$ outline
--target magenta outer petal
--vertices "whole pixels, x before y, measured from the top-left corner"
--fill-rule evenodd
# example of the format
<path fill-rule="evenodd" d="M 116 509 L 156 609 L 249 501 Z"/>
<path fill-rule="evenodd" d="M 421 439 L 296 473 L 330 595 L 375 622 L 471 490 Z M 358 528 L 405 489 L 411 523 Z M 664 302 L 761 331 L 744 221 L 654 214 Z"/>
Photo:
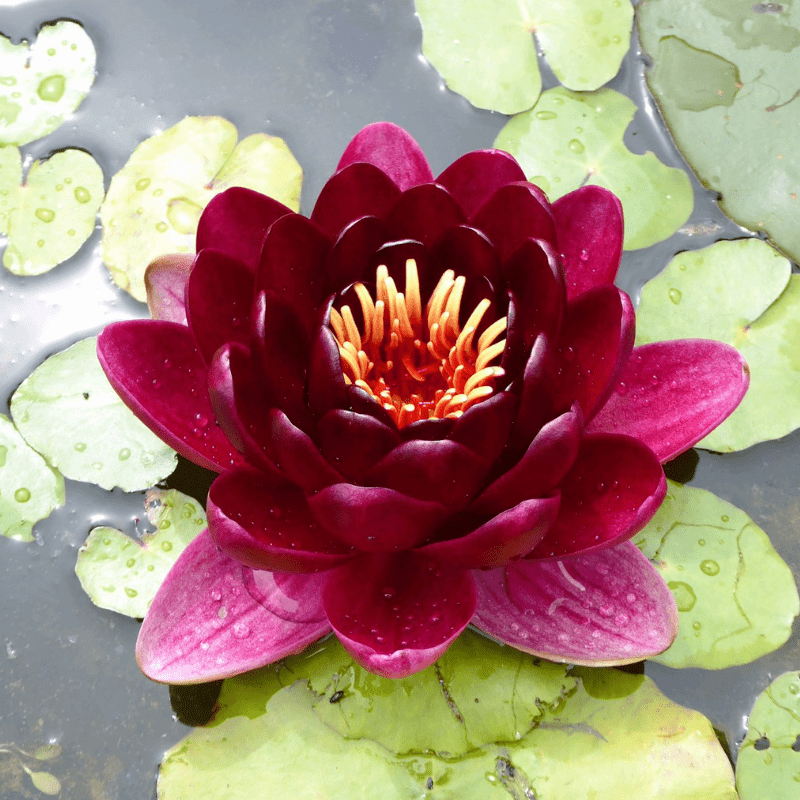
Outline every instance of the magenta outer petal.
<path fill-rule="evenodd" d="M 207 370 L 187 327 L 176 323 L 147 320 L 135 320 L 108 325 L 98 338 L 98 358 L 112 386 L 135 415 L 164 441 L 182 455 L 198 465 L 217 472 L 242 463 L 242 457 L 231 445 L 219 427 L 214 424 L 214 415 L 206 386 Z"/>
<path fill-rule="evenodd" d="M 289 595 L 284 595 L 279 585 L 271 588 L 264 586 L 254 597 L 247 588 L 246 578 L 251 571 L 219 551 L 208 533 L 204 530 L 186 549 L 170 571 L 152 603 L 140 631 L 136 647 L 136 657 L 142 671 L 153 680 L 174 684 L 191 684 L 224 678 L 254 669 L 298 652 L 330 631 L 330 627 L 321 608 L 320 593 L 320 577 L 308 576 L 307 591 L 301 593 L 298 585 L 293 586 Z M 303 616 L 311 621 L 293 621 L 298 605 L 303 605 Z M 282 617 L 267 608 L 281 612 Z"/>
<path fill-rule="evenodd" d="M 551 660 L 595 666 L 609 666 L 630 663 L 661 653 L 672 643 L 678 631 L 678 614 L 673 595 L 655 569 L 631 542 L 624 542 L 614 547 L 564 562 L 519 562 L 505 569 L 474 573 L 478 594 L 478 607 L 472 623 L 488 635 L 516 648 Z"/>
<path fill-rule="evenodd" d="M 446 518 L 448 513 L 444 506 L 436 502 L 427 502 L 409 497 L 391 489 L 380 487 L 365 487 L 344 483 L 338 483 L 324 489 L 308 498 L 308 504 L 318 523 L 341 541 L 365 552 L 394 552 L 414 547 L 429 538 Z"/>
<path fill-rule="evenodd" d="M 527 554 L 538 544 L 555 522 L 558 514 L 561 499 L 557 496 L 547 498 L 526 500 L 513 507 L 500 513 L 470 533 L 459 537 L 438 542 L 419 548 L 416 552 L 442 562 L 467 569 L 491 569 L 503 566 Z"/>
<path fill-rule="evenodd" d="M 591 288 L 614 283 L 622 251 L 623 237 L 623 215 L 621 203 L 615 195 L 600 186 L 586 185 L 555 201 L 552 208 L 557 228 L 558 243 L 567 279 L 568 296 L 571 300 Z"/>
<path fill-rule="evenodd" d="M 749 384 L 749 370 L 741 355 L 733 348 L 720 342 L 705 340 L 674 340 L 636 347 L 611 397 L 588 426 L 588 431 L 622 433 L 639 438 L 654 451 L 662 463 L 685 451 L 705 436 L 731 414 L 743 397 Z"/>
<path fill-rule="evenodd" d="M 403 128 L 388 122 L 377 122 L 363 128 L 351 141 L 345 150 L 337 167 L 338 171 L 351 164 L 359 162 L 367 162 L 377 167 L 387 174 L 401 190 L 406 190 L 416 185 L 432 181 L 433 175 L 424 153 L 417 143 Z"/>
<path fill-rule="evenodd" d="M 148 308 L 153 319 L 177 323 L 186 325 L 185 296 L 186 283 L 195 258 L 193 254 L 170 254 L 156 258 L 147 268 L 145 275 Z"/>
<path fill-rule="evenodd" d="M 449 229 L 463 224 L 466 220 L 464 213 L 454 198 L 442 187 L 435 184 L 425 184 L 412 188 L 400 195 L 386 218 L 387 229 L 392 239 L 412 239 L 429 246 L 437 240 Z"/>
<path fill-rule="evenodd" d="M 371 672 L 390 678 L 406 677 L 428 666 L 440 657 L 469 622 L 477 605 L 474 582 L 469 572 L 450 568 L 412 553 L 363 556 L 331 572 L 322 592 L 323 606 L 334 630 L 347 651 Z"/>

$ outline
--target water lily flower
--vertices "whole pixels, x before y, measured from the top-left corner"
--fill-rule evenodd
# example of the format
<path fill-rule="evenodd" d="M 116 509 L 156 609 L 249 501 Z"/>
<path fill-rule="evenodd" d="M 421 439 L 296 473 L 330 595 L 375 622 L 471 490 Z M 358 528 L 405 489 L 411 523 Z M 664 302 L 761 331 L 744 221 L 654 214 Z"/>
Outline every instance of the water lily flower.
<path fill-rule="evenodd" d="M 386 122 L 364 128 L 349 145 L 308 219 L 249 189 L 233 188 L 212 199 L 198 224 L 196 257 L 161 258 L 148 271 L 151 319 L 113 323 L 99 336 L 99 358 L 113 386 L 141 420 L 186 458 L 219 473 L 208 494 L 209 527 L 183 553 L 162 585 L 143 623 L 136 650 L 141 668 L 152 679 L 173 683 L 201 682 L 243 672 L 293 654 L 332 631 L 360 664 L 385 677 L 405 677 L 433 663 L 469 623 L 500 641 L 549 659 L 595 665 L 625 664 L 665 650 L 677 632 L 677 613 L 671 592 L 630 540 L 654 514 L 666 493 L 662 464 L 693 445 L 732 412 L 747 388 L 747 369 L 736 350 L 714 341 L 673 341 L 634 348 L 634 313 L 629 298 L 614 286 L 623 237 L 622 207 L 610 192 L 589 184 L 551 204 L 510 155 L 498 150 L 470 152 L 435 178 L 421 150 L 407 132 Z"/>

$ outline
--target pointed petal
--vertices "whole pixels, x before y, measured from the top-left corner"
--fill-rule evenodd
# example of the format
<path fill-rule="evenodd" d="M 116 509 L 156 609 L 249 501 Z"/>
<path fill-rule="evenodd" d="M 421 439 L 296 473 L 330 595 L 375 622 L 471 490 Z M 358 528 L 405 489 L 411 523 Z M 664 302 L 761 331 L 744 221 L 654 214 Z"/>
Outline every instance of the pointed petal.
<path fill-rule="evenodd" d="M 388 488 L 358 486 L 345 483 L 338 483 L 321 490 L 308 498 L 308 504 L 317 521 L 339 540 L 366 552 L 394 552 L 411 548 L 430 538 L 438 527 L 449 514 L 441 503 L 415 499 Z"/>
<path fill-rule="evenodd" d="M 500 150 L 482 150 L 468 153 L 453 162 L 435 181 L 444 186 L 459 203 L 469 218 L 473 215 L 491 195 L 506 184 L 525 181 L 524 171 L 510 154 Z"/>
<path fill-rule="evenodd" d="M 568 296 L 572 299 L 597 286 L 613 284 L 616 275 L 622 251 L 623 235 L 623 215 L 621 203 L 614 194 L 599 186 L 586 185 L 562 197 L 554 203 L 552 207 L 557 229 L 558 244 L 567 278 Z"/>
<path fill-rule="evenodd" d="M 258 264 L 264 239 L 271 224 L 283 215 L 295 213 L 287 207 L 272 198 L 246 188 L 233 187 L 217 195 L 210 200 L 199 220 L 196 241 L 196 252 L 208 247 L 222 250 L 230 256 L 244 262 L 254 269 Z"/>
<path fill-rule="evenodd" d="M 186 325 L 185 298 L 186 284 L 195 258 L 194 254 L 170 254 L 156 258 L 145 270 L 145 283 L 148 307 L 152 318 Z"/>
<path fill-rule="evenodd" d="M 666 481 L 658 460 L 654 453 L 637 439 L 609 434 L 594 434 L 584 436 L 576 462 L 560 484 L 562 503 L 558 522 L 529 556 L 533 558 L 551 558 L 595 551 L 628 539 L 640 530 L 656 512 L 666 494 Z"/>
<path fill-rule="evenodd" d="M 247 578 L 252 572 L 219 551 L 208 533 L 204 530 L 185 550 L 168 574 L 151 605 L 140 631 L 136 647 L 136 658 L 143 672 L 153 680 L 174 684 L 190 684 L 220 679 L 251 670 L 298 652 L 330 631 L 330 627 L 320 607 L 320 584 L 325 579 L 309 575 L 305 584 L 288 587 L 290 594 L 285 593 L 279 584 L 270 587 L 262 582 L 255 597 L 249 590 Z M 303 609 L 302 616 L 310 621 L 295 621 L 290 613 L 300 605 Z"/>
<path fill-rule="evenodd" d="M 749 369 L 738 351 L 721 342 L 702 340 L 677 340 L 650 344 L 635 348 L 610 398 L 588 426 L 588 431 L 628 434 L 641 440 L 654 451 L 662 463 L 689 449 L 730 415 L 745 394 L 749 381 Z"/>
<path fill-rule="evenodd" d="M 506 447 L 513 422 L 517 411 L 518 399 L 514 393 L 504 391 L 494 395 L 468 409 L 460 418 L 456 419 L 448 438 L 463 445 L 489 462 L 494 462 Z"/>
<path fill-rule="evenodd" d="M 428 666 L 440 657 L 468 623 L 474 612 L 476 600 L 474 583 L 469 572 L 452 569 L 411 553 L 363 556 L 331 572 L 322 593 L 324 608 L 338 638 L 355 659 L 373 673 L 390 678 L 406 677 Z"/>
<path fill-rule="evenodd" d="M 338 165 L 337 172 L 348 165 L 359 162 L 366 162 L 377 167 L 392 179 L 399 188 L 404 191 L 416 185 L 432 181 L 433 176 L 424 153 L 417 143 L 403 128 L 388 122 L 377 122 L 365 127 L 354 137 L 345 150 Z"/>
<path fill-rule="evenodd" d="M 467 534 L 426 545 L 415 551 L 420 554 L 448 564 L 466 569 L 492 569 L 503 566 L 529 553 L 542 539 L 557 519 L 560 503 L 558 495 L 552 497 L 527 500 L 497 515 Z"/>
<path fill-rule="evenodd" d="M 617 546 L 564 562 L 518 562 L 503 570 L 475 573 L 479 605 L 472 623 L 491 636 L 518 649 L 550 660 L 597 666 L 608 666 L 631 663 L 661 652 L 671 644 L 677 634 L 678 614 L 672 594 L 655 569 L 631 542 L 623 542 Z"/>
<path fill-rule="evenodd" d="M 324 270 L 325 276 L 324 293 L 329 294 L 336 293 L 353 283 L 371 279 L 368 273 L 370 258 L 388 239 L 385 223 L 372 215 L 355 220 L 342 231 L 330 250 Z"/>
<path fill-rule="evenodd" d="M 429 246 L 437 240 L 450 228 L 460 225 L 467 220 L 457 202 L 443 187 L 429 183 L 414 187 L 403 193 L 395 202 L 386 219 L 386 226 L 392 239 L 413 239 Z"/>
<path fill-rule="evenodd" d="M 317 331 L 312 343 L 311 360 L 308 372 L 308 407 L 314 416 L 320 417 L 333 408 L 348 408 L 348 388 L 344 380 L 337 340 L 328 325 L 322 325 Z"/>
<path fill-rule="evenodd" d="M 216 544 L 226 554 L 252 569 L 307 573 L 327 570 L 342 563 L 352 555 L 352 550 L 331 537 L 315 520 L 306 502 L 305 495 L 297 487 L 248 467 L 243 467 L 222 473 L 212 484 L 208 498 L 209 529 Z"/>
<path fill-rule="evenodd" d="M 179 453 L 194 463 L 217 472 L 243 462 L 242 458 L 215 423 L 207 387 L 207 370 L 188 328 L 177 323 L 147 320 L 133 320 L 109 324 L 98 338 L 98 358 L 110 382 L 125 403 L 142 422 Z"/>
<path fill-rule="evenodd" d="M 551 348 L 550 342 L 544 334 L 540 334 L 535 341 L 530 353 L 522 375 L 523 380 L 518 412 L 509 442 L 509 457 L 515 461 L 519 459 L 542 426 L 549 418 L 552 405 L 552 383 L 549 379 L 548 370 Z"/>

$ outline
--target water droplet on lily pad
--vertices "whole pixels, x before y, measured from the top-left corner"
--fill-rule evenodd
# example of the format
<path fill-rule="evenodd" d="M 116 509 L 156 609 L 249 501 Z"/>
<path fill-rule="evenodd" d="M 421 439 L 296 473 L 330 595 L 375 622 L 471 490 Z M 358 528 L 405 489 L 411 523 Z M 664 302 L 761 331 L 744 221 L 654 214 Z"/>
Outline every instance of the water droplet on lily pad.
<path fill-rule="evenodd" d="M 143 191 L 149 187 L 152 181 L 148 178 L 142 178 L 136 182 L 135 186 L 138 191 Z"/>
<path fill-rule="evenodd" d="M 129 568 L 133 567 L 137 561 L 133 558 L 131 558 L 126 561 L 126 566 Z"/>
<path fill-rule="evenodd" d="M 122 448 L 119 452 L 119 459 L 122 461 L 129 459 L 131 455 L 131 450 L 128 448 Z"/>
<path fill-rule="evenodd" d="M 55 213 L 52 209 L 44 208 L 38 208 L 35 212 L 35 216 L 42 221 L 47 223 L 52 222 L 55 218 Z"/>
<path fill-rule="evenodd" d="M 52 102 L 57 102 L 62 98 L 65 89 L 66 81 L 64 75 L 53 75 L 41 81 L 37 89 L 37 93 L 41 100 Z"/>
<path fill-rule="evenodd" d="M 676 305 L 680 303 L 682 298 L 682 293 L 679 289 L 671 288 L 668 292 L 668 296 L 672 303 Z"/>
<path fill-rule="evenodd" d="M 79 442 L 74 445 L 74 449 L 78 452 L 84 452 L 87 448 L 87 444 L 83 442 Z"/>
<path fill-rule="evenodd" d="M 75 198 L 79 203 L 84 204 L 88 203 L 91 199 L 91 193 L 84 187 L 76 187 L 74 191 Z"/>
<path fill-rule="evenodd" d="M 542 110 L 535 113 L 536 118 L 540 120 L 551 120 L 557 118 L 557 114 L 554 112 L 546 110 Z"/>
<path fill-rule="evenodd" d="M 694 607 L 697 598 L 694 591 L 690 585 L 684 582 L 678 581 L 672 581 L 668 583 L 668 588 L 672 591 L 679 612 L 688 612 Z"/>
<path fill-rule="evenodd" d="M 130 598 L 134 598 L 138 596 L 138 591 L 128 587 L 125 587 L 124 590 L 126 595 Z"/>
<path fill-rule="evenodd" d="M 28 502 L 31 498 L 31 491 L 23 486 L 15 491 L 14 496 L 15 500 L 20 503 L 24 503 Z"/>
<path fill-rule="evenodd" d="M 168 541 L 164 541 L 163 543 L 162 541 L 161 547 L 163 551 L 167 552 L 171 551 L 173 547 L 172 543 Z"/>
<path fill-rule="evenodd" d="M 585 148 L 582 142 L 576 139 L 572 139 L 569 143 L 568 148 L 574 153 L 579 154 L 584 152 Z"/>
<path fill-rule="evenodd" d="M 710 576 L 714 576 L 718 574 L 720 570 L 719 564 L 713 560 L 708 559 L 701 562 L 700 567 L 701 571 L 706 575 Z"/>

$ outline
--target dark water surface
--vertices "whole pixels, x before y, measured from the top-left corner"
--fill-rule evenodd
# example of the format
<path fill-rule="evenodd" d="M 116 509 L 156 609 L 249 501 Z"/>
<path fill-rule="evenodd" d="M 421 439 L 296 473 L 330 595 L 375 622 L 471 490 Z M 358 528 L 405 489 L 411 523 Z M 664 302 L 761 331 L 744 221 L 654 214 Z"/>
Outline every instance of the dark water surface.
<path fill-rule="evenodd" d="M 224 4 L 193 0 L 138 0 L 134 4 L 97 0 L 0 3 L 0 30 L 15 41 L 34 38 L 41 23 L 67 17 L 82 23 L 98 48 L 97 82 L 72 120 L 23 151 L 36 159 L 69 145 L 90 151 L 110 180 L 142 140 L 190 115 L 221 115 L 236 123 L 241 136 L 261 131 L 284 137 L 305 170 L 302 207 L 307 213 L 351 136 L 368 122 L 385 118 L 406 127 L 424 147 L 435 174 L 467 150 L 489 147 L 507 117 L 475 109 L 445 88 L 439 76 L 420 55 L 421 32 L 411 0 L 229 0 Z M 160 756 L 189 730 L 174 719 L 167 688 L 151 683 L 138 672 L 133 655 L 138 622 L 92 606 L 73 573 L 77 550 L 92 527 L 106 523 L 134 535 L 144 494 L 127 495 L 67 481 L 67 505 L 35 527 L 36 544 L 0 540 L 0 745 L 11 743 L 27 751 L 54 740 L 65 748 L 60 759 L 37 768 L 51 770 L 63 783 L 62 797 L 78 800 L 151 800 Z M 100 260 L 98 230 L 74 258 L 43 277 L 18 278 L 0 268 L 0 393 L 5 403 L 15 389 L 45 357 L 101 329 L 108 321 L 146 315 L 146 309 L 115 287 Z M 751 514 L 798 575 L 800 566 L 797 538 L 800 436 L 724 457 L 702 454 L 693 484 L 711 489 Z M 668 695 L 707 714 L 733 744 L 743 736 L 745 719 L 756 694 L 777 674 L 800 666 L 800 641 L 796 633 L 784 648 L 753 665 L 716 672 L 646 667 Z M 619 284 L 633 295 L 679 250 L 704 246 L 714 239 L 741 235 L 741 229 L 720 217 L 711 195 L 695 182 L 697 203 L 692 222 L 721 221 L 725 225 L 713 238 L 681 235 L 648 250 L 626 255 Z M 634 98 L 641 108 L 626 136 L 630 147 L 639 152 L 652 148 L 669 165 L 682 164 L 644 93 L 643 62 L 634 45 L 621 73 L 611 85 Z M 0 800 L 39 795 L 9 756 L 0 755 Z M 555 83 L 545 68 L 546 85 Z"/>

